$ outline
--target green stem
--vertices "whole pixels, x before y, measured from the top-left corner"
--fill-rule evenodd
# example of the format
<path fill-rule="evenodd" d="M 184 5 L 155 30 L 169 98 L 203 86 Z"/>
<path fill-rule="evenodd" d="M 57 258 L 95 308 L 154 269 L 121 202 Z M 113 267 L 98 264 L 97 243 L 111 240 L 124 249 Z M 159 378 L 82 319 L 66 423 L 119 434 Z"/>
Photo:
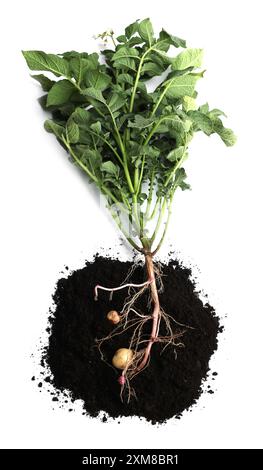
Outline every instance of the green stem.
<path fill-rule="evenodd" d="M 166 235 L 169 223 L 172 210 L 171 209 L 173 198 L 173 194 L 172 196 L 169 203 L 168 210 L 168 215 L 167 219 L 165 223 L 165 227 L 161 238 L 156 248 L 153 252 L 152 254 L 153 256 L 159 251 L 160 247 L 161 247 Z"/>
<path fill-rule="evenodd" d="M 117 158 L 119 162 L 120 162 L 123 167 L 124 165 L 123 161 L 117 151 L 110 143 L 109 141 L 102 136 L 93 131 L 92 131 L 89 129 L 87 129 L 88 132 L 96 136 L 101 139 L 101 140 L 105 142 L 106 145 L 110 148 Z"/>
<path fill-rule="evenodd" d="M 128 200 L 124 194 L 122 193 L 121 192 L 121 196 L 124 203 L 129 211 L 130 214 L 131 211 L 131 206 Z"/>
<path fill-rule="evenodd" d="M 62 134 L 62 140 L 65 145 L 69 151 L 71 155 L 76 162 L 85 173 L 96 183 L 98 183 L 98 181 L 96 177 L 90 171 L 76 155 L 66 138 Z"/>
<path fill-rule="evenodd" d="M 95 150 L 97 151 L 97 147 L 94 136 L 92 134 L 92 139 Z"/>
<path fill-rule="evenodd" d="M 120 147 L 123 157 L 124 161 L 123 162 L 124 171 L 129 188 L 129 189 L 132 194 L 134 193 L 134 188 L 131 179 L 128 167 L 127 161 L 127 157 L 126 150 L 124 145 L 116 123 L 116 121 L 110 108 L 106 105 L 109 111 L 114 127 L 117 137 L 118 143 Z"/>
<path fill-rule="evenodd" d="M 129 112 L 131 113 L 133 110 L 134 102 L 137 89 L 140 77 L 142 67 L 144 60 L 147 55 L 153 48 L 154 47 L 151 47 L 145 51 L 140 60 L 136 76 L 131 98 Z"/>
<path fill-rule="evenodd" d="M 143 146 L 146 146 L 149 142 L 151 138 L 156 131 L 157 129 L 163 121 L 170 120 L 174 120 L 174 118 L 170 116 L 163 116 L 163 117 L 159 119 L 153 127 L 151 131 L 149 133 L 143 144 Z"/>
<path fill-rule="evenodd" d="M 137 232 L 140 234 L 141 231 L 140 220 L 138 206 L 137 195 L 134 193 L 132 197 L 133 209 L 134 218 Z"/>
<path fill-rule="evenodd" d="M 151 117 L 155 114 L 165 95 L 167 91 L 170 87 L 173 82 L 172 80 L 165 86 L 164 90 L 158 100 L 154 107 L 150 116 Z"/>
<path fill-rule="evenodd" d="M 164 184 L 164 187 L 168 187 L 167 186 L 172 178 L 174 177 L 175 173 L 179 167 L 180 167 L 183 162 L 185 158 L 185 149 L 184 147 L 184 152 L 181 158 L 177 163 L 170 174 L 166 180 Z"/>
<path fill-rule="evenodd" d="M 121 210 L 127 214 L 129 214 L 129 210 L 124 207 L 123 206 L 110 190 L 104 185 L 101 185 L 102 192 L 103 192 L 118 206 Z"/>
<path fill-rule="evenodd" d="M 163 203 L 160 209 L 159 216 L 157 222 L 156 227 L 150 240 L 151 240 L 151 246 L 155 240 L 156 237 L 162 222 L 164 215 L 166 207 L 167 202 L 165 198 L 163 202 Z"/>
<path fill-rule="evenodd" d="M 143 156 L 142 162 L 141 169 L 139 177 L 137 190 L 136 195 L 137 193 L 137 196 L 140 191 L 141 186 L 143 177 L 145 162 L 145 153 Z"/>
<path fill-rule="evenodd" d="M 118 200 L 110 190 L 104 185 L 99 183 L 98 179 L 95 176 L 81 161 L 77 156 L 73 150 L 70 144 L 64 136 L 62 136 L 62 140 L 73 158 L 79 166 L 102 190 L 112 201 L 113 202 L 124 212 L 128 214 L 129 214 L 130 211 L 125 208 Z"/>
<path fill-rule="evenodd" d="M 152 201 L 153 191 L 154 178 L 155 172 L 153 171 L 152 170 L 150 182 L 150 186 L 148 196 L 146 210 L 145 214 L 145 218 L 146 220 L 148 219 L 151 206 Z"/>
<path fill-rule="evenodd" d="M 139 176 L 139 170 L 136 166 L 134 173 L 134 190 L 137 196 L 138 193 L 137 188 L 138 190 Z"/>
<path fill-rule="evenodd" d="M 118 215 L 113 212 L 110 208 L 111 214 L 113 218 L 117 224 L 120 230 L 123 234 L 126 239 L 130 244 L 133 248 L 140 252 L 144 251 L 140 248 L 128 234 L 122 226 L 121 221 Z"/>
<path fill-rule="evenodd" d="M 116 49 L 117 45 L 117 44 L 114 38 L 114 35 L 112 34 L 110 34 L 110 36 L 112 40 L 113 44 Z"/>
<path fill-rule="evenodd" d="M 82 92 L 82 90 L 78 83 L 75 82 L 72 78 L 68 77 L 67 76 L 67 80 L 71 82 L 79 92 Z"/>
<path fill-rule="evenodd" d="M 158 197 L 155 204 L 154 208 L 149 218 L 149 220 L 153 220 L 156 214 L 158 207 L 159 206 L 161 202 L 161 198 L 159 197 Z"/>
<path fill-rule="evenodd" d="M 160 123 L 160 121 L 164 120 L 162 119 L 155 124 L 150 132 L 147 137 L 145 141 L 144 142 L 143 146 L 146 146 L 150 140 L 152 136 L 155 132 L 158 127 L 159 127 Z"/>

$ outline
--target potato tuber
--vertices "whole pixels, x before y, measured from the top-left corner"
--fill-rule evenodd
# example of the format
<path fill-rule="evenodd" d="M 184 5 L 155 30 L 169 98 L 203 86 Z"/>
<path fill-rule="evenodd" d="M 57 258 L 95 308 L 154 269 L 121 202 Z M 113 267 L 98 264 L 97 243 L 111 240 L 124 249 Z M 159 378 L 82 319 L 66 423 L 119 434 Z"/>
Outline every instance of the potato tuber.
<path fill-rule="evenodd" d="M 112 311 L 109 311 L 107 315 L 107 319 L 113 324 L 115 325 L 119 323 L 120 321 L 120 317 L 119 313 L 115 310 L 110 310 Z"/>
<path fill-rule="evenodd" d="M 112 362 L 113 366 L 119 369 L 125 369 L 130 362 L 132 361 L 133 355 L 133 351 L 130 349 L 125 348 L 121 348 L 116 351 L 112 360 Z"/>

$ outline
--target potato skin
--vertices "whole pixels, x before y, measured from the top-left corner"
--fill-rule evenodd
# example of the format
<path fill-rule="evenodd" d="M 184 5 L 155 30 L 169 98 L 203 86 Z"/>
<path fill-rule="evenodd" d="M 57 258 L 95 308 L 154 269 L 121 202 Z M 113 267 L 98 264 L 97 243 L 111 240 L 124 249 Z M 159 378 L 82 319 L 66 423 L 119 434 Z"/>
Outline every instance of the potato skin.
<path fill-rule="evenodd" d="M 119 313 L 115 310 L 112 310 L 108 312 L 107 317 L 108 321 L 115 325 L 116 323 L 117 325 L 120 321 L 120 317 Z"/>
<path fill-rule="evenodd" d="M 112 361 L 113 366 L 119 369 L 123 370 L 131 361 L 133 357 L 133 351 L 130 349 L 125 348 L 121 348 L 117 350 L 114 355 Z"/>

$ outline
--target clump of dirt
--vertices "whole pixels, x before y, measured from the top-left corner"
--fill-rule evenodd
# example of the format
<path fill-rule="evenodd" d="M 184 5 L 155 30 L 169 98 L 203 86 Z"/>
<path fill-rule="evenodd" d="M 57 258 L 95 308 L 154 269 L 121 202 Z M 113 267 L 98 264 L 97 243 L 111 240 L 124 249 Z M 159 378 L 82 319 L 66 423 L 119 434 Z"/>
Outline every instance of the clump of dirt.
<path fill-rule="evenodd" d="M 170 260 L 168 264 L 162 264 L 164 292 L 159 295 L 162 308 L 178 322 L 189 326 L 181 339 L 184 347 L 177 347 L 176 351 L 169 345 L 162 353 L 163 345 L 156 343 L 152 349 L 150 365 L 131 381 L 138 399 L 132 398 L 129 403 L 120 401 L 120 386 L 117 380 L 119 373 L 102 361 L 95 340 L 108 335 L 112 328 L 106 318 L 107 312 L 112 309 L 121 310 L 127 294 L 127 289 L 114 293 L 112 301 L 109 300 L 109 293 L 100 290 L 98 302 L 94 300 L 94 287 L 97 283 L 110 287 L 121 285 L 132 266 L 132 261 L 125 262 L 100 256 L 96 256 L 93 262 L 88 262 L 84 268 L 71 272 L 67 278 L 61 278 L 58 282 L 54 296 L 55 307 L 50 320 L 48 345 L 44 353 L 44 361 L 47 368 L 46 381 L 52 384 L 59 391 L 69 391 L 73 401 L 77 399 L 83 400 L 84 409 L 89 416 L 96 417 L 101 412 L 107 413 L 110 417 L 132 416 L 143 417 L 154 423 L 161 423 L 172 417 L 180 417 L 183 411 L 191 407 L 202 393 L 201 385 L 209 370 L 209 359 L 217 347 L 217 336 L 221 328 L 213 307 L 201 300 L 191 277 L 191 269 L 184 267 L 178 260 Z M 118 348 L 128 347 L 131 332 L 129 330 L 104 344 L 104 353 L 109 362 Z M 145 280 L 145 271 L 143 266 L 137 266 L 131 277 L 131 282 L 140 283 Z M 137 301 L 137 308 L 141 311 L 147 310 L 147 295 Z M 103 421 L 108 420 L 104 414 Z"/>

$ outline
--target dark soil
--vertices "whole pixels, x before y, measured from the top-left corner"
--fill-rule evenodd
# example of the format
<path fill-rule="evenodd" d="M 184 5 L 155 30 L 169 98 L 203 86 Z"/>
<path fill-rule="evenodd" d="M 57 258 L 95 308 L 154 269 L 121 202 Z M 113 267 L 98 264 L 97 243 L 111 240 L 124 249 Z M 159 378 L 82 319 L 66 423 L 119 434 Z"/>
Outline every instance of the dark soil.
<path fill-rule="evenodd" d="M 172 417 L 179 417 L 183 411 L 195 403 L 202 392 L 201 385 L 209 370 L 209 359 L 217 347 L 217 336 L 220 329 L 219 320 L 209 303 L 205 304 L 200 300 L 191 277 L 191 270 L 182 266 L 178 261 L 170 261 L 168 265 L 162 265 L 163 273 L 164 293 L 160 294 L 160 299 L 163 309 L 178 321 L 194 328 L 186 331 L 182 339 L 184 347 L 176 348 L 177 358 L 172 347 L 168 346 L 161 356 L 163 345 L 157 343 L 153 345 L 150 365 L 132 381 L 138 399 L 132 398 L 129 404 L 120 400 L 120 386 L 117 381 L 119 373 L 102 361 L 94 340 L 108 334 L 112 328 L 106 319 L 107 312 L 112 309 L 120 310 L 127 295 L 127 289 L 116 293 L 110 303 L 108 293 L 100 291 L 98 301 L 94 302 L 94 287 L 97 283 L 113 288 L 123 282 L 132 263 L 97 256 L 93 262 L 87 263 L 85 267 L 69 274 L 70 277 L 59 279 L 54 297 L 55 310 L 50 319 L 49 343 L 45 353 L 45 362 L 51 372 L 46 378 L 46 382 L 51 382 L 58 391 L 69 390 L 72 400 L 83 399 L 84 409 L 89 416 L 96 417 L 102 411 L 114 418 L 122 416 L 135 416 L 144 417 L 154 423 L 163 422 Z M 129 330 L 105 344 L 103 350 L 110 363 L 117 348 L 127 347 L 130 337 Z M 144 266 L 138 266 L 132 276 L 132 282 L 141 283 L 145 278 Z M 146 311 L 146 298 L 142 299 L 136 304 L 140 311 Z"/>

